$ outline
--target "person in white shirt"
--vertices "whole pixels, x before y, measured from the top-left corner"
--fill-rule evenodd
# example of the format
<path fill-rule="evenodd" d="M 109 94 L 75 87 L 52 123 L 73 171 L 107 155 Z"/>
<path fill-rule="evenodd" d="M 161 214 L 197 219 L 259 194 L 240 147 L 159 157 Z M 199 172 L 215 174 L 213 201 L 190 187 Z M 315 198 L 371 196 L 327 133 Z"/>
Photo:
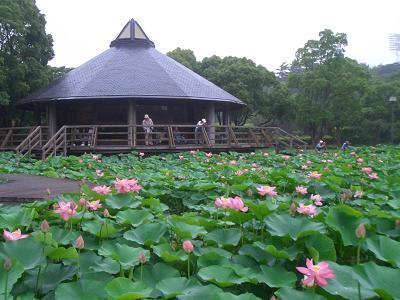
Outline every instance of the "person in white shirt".
<path fill-rule="evenodd" d="M 195 129 L 195 144 L 203 144 L 203 137 L 202 139 L 203 134 L 202 129 L 206 124 L 206 119 L 204 118 L 198 122 Z"/>

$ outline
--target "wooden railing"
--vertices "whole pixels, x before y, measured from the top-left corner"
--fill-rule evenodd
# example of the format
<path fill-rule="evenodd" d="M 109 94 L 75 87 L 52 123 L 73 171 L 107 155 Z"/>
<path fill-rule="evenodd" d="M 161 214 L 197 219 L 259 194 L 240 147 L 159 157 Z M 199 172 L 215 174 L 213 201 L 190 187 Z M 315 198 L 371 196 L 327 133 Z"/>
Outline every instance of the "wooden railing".
<path fill-rule="evenodd" d="M 14 150 L 21 142 L 25 140 L 27 136 L 31 133 L 31 131 L 35 129 L 35 127 L 6 127 L 4 128 L 0 128 L 0 150 Z"/>
<path fill-rule="evenodd" d="M 65 125 L 52 137 L 44 144 L 48 137 L 43 133 L 47 131 L 47 127 L 38 127 L 30 131 L 14 148 L 19 153 L 24 156 L 41 147 L 42 153 L 42 159 L 57 155 L 64 155 L 68 153 L 97 152 L 105 152 L 114 153 L 128 151 L 135 149 L 142 150 L 153 150 L 158 151 L 169 150 L 209 149 L 247 149 L 274 147 L 290 147 L 305 148 L 307 144 L 300 139 L 277 127 L 235 127 L 224 125 L 198 127 L 191 125 L 154 125 L 152 131 L 148 136 L 146 146 L 146 135 L 141 125 Z M 14 134 L 3 134 L 3 143 L 9 141 Z"/>
<path fill-rule="evenodd" d="M 29 155 L 35 150 L 41 150 L 43 145 L 48 139 L 48 127 L 42 126 L 37 126 L 15 149 L 15 150 L 20 156 L 21 157 L 26 157 L 24 156 Z"/>
<path fill-rule="evenodd" d="M 67 143 L 66 126 L 62 126 L 60 130 L 56 132 L 56 134 L 51 137 L 48 141 L 42 148 L 42 160 L 44 160 L 51 156 L 56 156 L 59 150 L 61 149 L 61 154 L 64 156 L 68 155 L 67 154 Z"/>

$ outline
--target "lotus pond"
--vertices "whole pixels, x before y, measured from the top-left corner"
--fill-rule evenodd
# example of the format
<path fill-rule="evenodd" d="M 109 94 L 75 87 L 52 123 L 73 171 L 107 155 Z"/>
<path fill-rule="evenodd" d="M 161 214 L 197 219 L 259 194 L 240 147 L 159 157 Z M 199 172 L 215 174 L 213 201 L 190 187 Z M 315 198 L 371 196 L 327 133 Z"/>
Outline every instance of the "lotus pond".
<path fill-rule="evenodd" d="M 52 158 L 45 162 L 29 159 L 18 161 L 14 153 L 0 153 L 0 173 L 21 173 L 82 180 L 81 194 L 65 194 L 60 198 L 29 204 L 0 207 L 0 226 L 4 237 L 0 243 L 0 297 L 6 299 L 277 299 L 400 299 L 400 149 L 394 146 L 353 148 L 353 152 L 316 154 L 312 151 L 289 156 L 264 152 L 215 154 L 198 152 L 150 156 L 135 153 L 107 157 L 91 155 Z M 98 187 L 90 188 L 84 184 L 89 182 Z"/>

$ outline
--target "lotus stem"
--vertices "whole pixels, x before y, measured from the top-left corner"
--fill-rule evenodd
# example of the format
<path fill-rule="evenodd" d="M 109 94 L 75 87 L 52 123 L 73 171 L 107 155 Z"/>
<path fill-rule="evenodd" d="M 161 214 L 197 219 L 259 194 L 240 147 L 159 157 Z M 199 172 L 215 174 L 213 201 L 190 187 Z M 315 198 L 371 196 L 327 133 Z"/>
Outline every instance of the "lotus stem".
<path fill-rule="evenodd" d="M 8 298 L 8 270 L 6 270 L 5 279 L 4 294 L 4 299 L 7 300 Z"/>
<path fill-rule="evenodd" d="M 132 266 L 129 270 L 129 275 L 128 277 L 131 281 L 133 277 L 133 268 Z"/>
<path fill-rule="evenodd" d="M 142 282 L 143 280 L 143 264 L 141 264 L 140 272 L 140 276 Z"/>
<path fill-rule="evenodd" d="M 41 271 L 41 266 L 39 266 L 36 280 L 35 289 L 35 295 L 38 296 L 39 296 L 39 291 L 38 289 L 40 277 Z"/>
<path fill-rule="evenodd" d="M 188 257 L 188 279 L 190 279 L 190 254 Z"/>
<path fill-rule="evenodd" d="M 80 253 L 81 249 L 78 249 L 78 253 L 77 266 L 77 280 L 79 280 L 80 276 Z"/>

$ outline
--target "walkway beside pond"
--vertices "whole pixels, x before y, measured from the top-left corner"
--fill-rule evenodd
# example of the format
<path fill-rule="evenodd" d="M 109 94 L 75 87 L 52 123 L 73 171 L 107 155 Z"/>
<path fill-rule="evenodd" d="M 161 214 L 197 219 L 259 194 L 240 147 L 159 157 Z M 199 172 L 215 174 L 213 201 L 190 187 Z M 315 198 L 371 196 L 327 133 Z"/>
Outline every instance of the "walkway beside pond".
<path fill-rule="evenodd" d="M 43 200 L 56 197 L 63 193 L 74 192 L 79 192 L 80 188 L 81 182 L 67 179 L 60 179 L 41 176 L 37 176 L 22 174 L 4 174 L 0 176 L 0 203 L 15 203 L 30 202 L 38 200 Z"/>

